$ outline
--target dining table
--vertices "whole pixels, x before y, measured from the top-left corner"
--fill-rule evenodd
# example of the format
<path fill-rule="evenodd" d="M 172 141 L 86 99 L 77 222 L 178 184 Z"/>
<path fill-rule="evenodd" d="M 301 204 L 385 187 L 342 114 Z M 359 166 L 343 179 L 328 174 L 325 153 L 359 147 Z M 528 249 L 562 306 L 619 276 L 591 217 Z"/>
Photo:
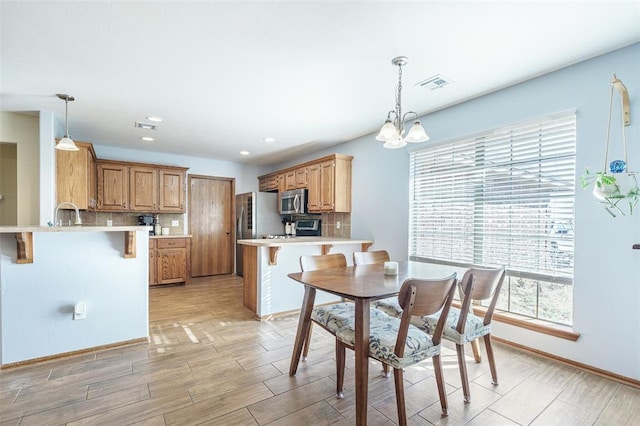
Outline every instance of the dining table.
<path fill-rule="evenodd" d="M 355 302 L 355 342 L 354 346 L 355 368 L 356 425 L 366 425 L 367 420 L 370 319 L 370 309 L 372 301 L 397 295 L 403 282 L 408 278 L 427 279 L 437 279 L 449 276 L 454 272 L 458 272 L 460 277 L 461 268 L 451 266 L 413 261 L 398 262 L 397 275 L 385 275 L 384 264 L 374 264 L 342 267 L 303 272 L 291 273 L 287 276 L 304 285 L 304 294 L 289 371 L 290 377 L 296 374 L 305 339 L 310 329 L 312 312 L 317 290 L 324 291 Z"/>

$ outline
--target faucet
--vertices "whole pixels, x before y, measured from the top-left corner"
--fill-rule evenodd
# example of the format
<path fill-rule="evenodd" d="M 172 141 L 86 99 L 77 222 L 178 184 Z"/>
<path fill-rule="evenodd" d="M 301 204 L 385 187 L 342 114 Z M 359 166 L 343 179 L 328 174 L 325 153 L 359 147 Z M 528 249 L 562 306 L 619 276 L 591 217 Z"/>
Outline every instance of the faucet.
<path fill-rule="evenodd" d="M 82 223 L 80 216 L 78 207 L 73 203 L 71 202 L 62 202 L 57 205 L 57 206 L 55 210 L 54 217 L 54 225 L 57 225 L 58 221 L 58 212 L 61 207 L 66 206 L 70 206 L 74 208 L 75 210 L 76 216 L 75 225 L 81 225 Z"/>

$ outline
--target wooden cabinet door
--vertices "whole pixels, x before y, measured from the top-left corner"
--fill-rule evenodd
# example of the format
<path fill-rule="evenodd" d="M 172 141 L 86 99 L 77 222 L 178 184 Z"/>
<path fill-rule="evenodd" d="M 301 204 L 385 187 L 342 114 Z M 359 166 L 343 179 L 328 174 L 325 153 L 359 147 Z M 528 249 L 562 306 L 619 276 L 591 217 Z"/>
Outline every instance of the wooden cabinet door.
<path fill-rule="evenodd" d="M 157 279 L 157 264 L 156 260 L 157 254 L 155 239 L 149 239 L 149 285 L 154 285 L 158 284 Z"/>
<path fill-rule="evenodd" d="M 134 211 L 152 212 L 158 210 L 158 174 L 157 169 L 149 167 L 144 167 L 137 166 L 129 168 L 129 182 L 130 186 L 129 193 L 129 210 Z"/>
<path fill-rule="evenodd" d="M 81 210 L 90 210 L 95 209 L 97 205 L 96 198 L 96 183 L 95 158 L 92 146 L 89 143 L 75 142 L 79 149 L 78 151 L 66 151 L 56 150 L 56 204 L 63 202 L 70 202 L 75 204 Z"/>
<path fill-rule="evenodd" d="M 307 169 L 308 168 L 304 167 L 295 170 L 295 174 L 296 184 L 295 188 L 298 189 L 307 188 L 308 183 L 307 182 Z"/>
<path fill-rule="evenodd" d="M 308 192 L 307 190 L 308 199 L 307 201 L 308 211 L 321 211 L 321 164 L 315 164 L 307 167 L 307 184 Z"/>
<path fill-rule="evenodd" d="M 158 284 L 165 284 L 181 282 L 185 282 L 187 278 L 186 262 L 187 258 L 186 253 L 186 248 L 170 248 L 166 249 L 157 249 L 157 280 Z"/>
<path fill-rule="evenodd" d="M 171 212 L 184 213 L 185 209 L 185 203 L 184 203 L 186 187 L 185 182 L 186 173 L 181 171 L 159 169 L 159 183 L 160 187 L 159 194 L 159 210 L 163 212 Z"/>
<path fill-rule="evenodd" d="M 296 174 L 294 170 L 292 170 L 285 173 L 285 190 L 293 190 L 297 188 L 296 183 Z"/>
<path fill-rule="evenodd" d="M 117 211 L 126 211 L 128 208 L 128 192 L 129 188 L 128 181 L 128 167 L 117 163 L 107 163 L 99 162 L 97 166 L 98 206 L 98 210 Z"/>
<path fill-rule="evenodd" d="M 336 186 L 335 177 L 335 161 L 321 162 L 320 195 L 320 209 L 323 211 L 330 211 L 334 210 L 335 202 L 334 204 L 335 184 Z"/>

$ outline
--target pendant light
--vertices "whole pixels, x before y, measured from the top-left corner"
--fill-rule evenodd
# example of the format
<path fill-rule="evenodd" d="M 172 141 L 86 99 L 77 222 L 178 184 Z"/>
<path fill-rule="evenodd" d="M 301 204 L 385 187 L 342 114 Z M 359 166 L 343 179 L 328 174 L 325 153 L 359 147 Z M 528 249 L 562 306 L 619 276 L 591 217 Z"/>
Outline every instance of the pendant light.
<path fill-rule="evenodd" d="M 410 111 L 402 115 L 401 105 L 402 77 L 402 67 L 408 63 L 408 57 L 400 56 L 392 59 L 392 64 L 398 66 L 398 81 L 395 110 L 389 111 L 385 123 L 376 137 L 376 140 L 385 142 L 383 146 L 389 149 L 396 149 L 407 145 L 407 142 L 414 143 L 429 141 L 429 137 L 420 123 L 418 119 L 418 114 L 412 111 Z M 403 139 L 404 127 L 404 123 L 410 114 L 415 115 L 415 120 L 407 135 Z M 391 115 L 394 116 L 392 121 Z"/>
<path fill-rule="evenodd" d="M 74 97 L 66 94 L 57 94 L 57 97 L 65 101 L 65 133 L 62 139 L 61 138 L 55 146 L 55 148 L 59 150 L 72 151 L 78 151 L 79 149 L 75 144 L 73 140 L 69 137 L 68 126 L 68 101 L 75 101 Z"/>

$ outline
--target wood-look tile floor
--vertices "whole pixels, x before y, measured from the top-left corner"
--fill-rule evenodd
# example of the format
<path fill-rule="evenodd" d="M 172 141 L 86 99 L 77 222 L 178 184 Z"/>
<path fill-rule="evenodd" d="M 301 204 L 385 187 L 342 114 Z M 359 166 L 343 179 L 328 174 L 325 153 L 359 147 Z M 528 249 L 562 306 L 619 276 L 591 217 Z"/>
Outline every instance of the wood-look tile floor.
<path fill-rule="evenodd" d="M 150 343 L 91 353 L 0 371 L 0 425 L 199 425 L 353 425 L 355 419 L 352 371 L 345 374 L 345 399 L 335 398 L 334 345 L 331 336 L 315 326 L 309 359 L 301 364 L 295 377 L 288 377 L 288 369 L 297 322 L 297 314 L 259 323 L 242 305 L 242 280 L 234 276 L 195 278 L 190 286 L 150 288 Z M 471 383 L 472 403 L 465 404 L 462 397 L 455 353 L 451 346 L 446 347 L 443 358 L 449 401 L 449 417 L 441 417 L 431 360 L 405 370 L 407 416 L 411 425 L 447 424 L 452 425 L 640 425 L 640 390 L 496 343 L 495 347 L 500 385 L 491 385 L 487 362 L 476 364 L 470 357 L 467 361 Z M 391 425 L 397 422 L 393 380 L 380 376 L 380 364 L 371 362 L 368 419 L 370 425 Z M 348 368 L 353 368 L 353 359 L 348 359 Z"/>

